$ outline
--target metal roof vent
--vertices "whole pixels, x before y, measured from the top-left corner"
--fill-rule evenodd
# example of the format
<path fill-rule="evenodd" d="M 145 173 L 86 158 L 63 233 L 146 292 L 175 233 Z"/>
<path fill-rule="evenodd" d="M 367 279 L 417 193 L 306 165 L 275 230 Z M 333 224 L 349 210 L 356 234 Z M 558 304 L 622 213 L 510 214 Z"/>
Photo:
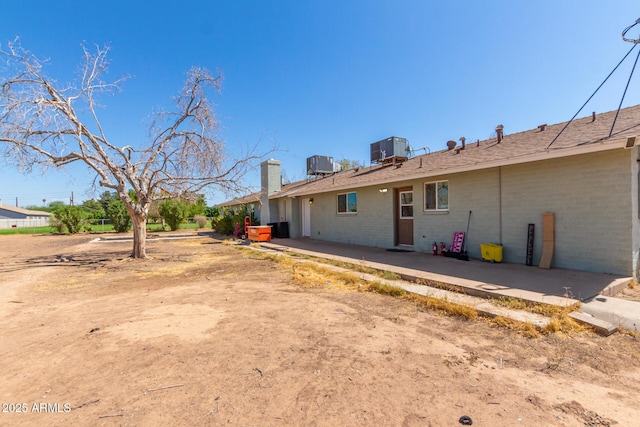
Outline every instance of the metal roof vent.
<path fill-rule="evenodd" d="M 499 124 L 496 128 L 497 143 L 499 143 L 502 141 L 504 134 L 503 135 L 504 126 L 501 124 Z"/>

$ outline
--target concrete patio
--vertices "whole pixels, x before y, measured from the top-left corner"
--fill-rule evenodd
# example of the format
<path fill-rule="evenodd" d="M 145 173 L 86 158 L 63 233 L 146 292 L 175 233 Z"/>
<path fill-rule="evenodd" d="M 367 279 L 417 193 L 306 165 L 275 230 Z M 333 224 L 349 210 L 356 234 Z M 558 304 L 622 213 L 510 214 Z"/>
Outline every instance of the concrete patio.
<path fill-rule="evenodd" d="M 467 261 L 417 252 L 389 250 L 308 239 L 273 239 L 268 245 L 320 257 L 345 261 L 394 272 L 408 278 L 431 280 L 462 287 L 470 295 L 482 295 L 489 294 L 515 297 L 531 301 L 562 305 L 567 304 L 567 298 L 577 301 L 584 301 L 601 294 L 610 296 L 629 283 L 630 277 L 561 269 L 543 269 L 533 266 L 504 263 L 492 263 L 474 259 Z"/>
<path fill-rule="evenodd" d="M 504 263 L 490 263 L 475 259 L 467 261 L 424 253 L 368 247 L 307 239 L 272 239 L 270 243 L 262 242 L 260 246 L 284 252 L 291 251 L 311 256 L 341 261 L 396 273 L 408 280 L 430 280 L 463 288 L 467 295 L 487 297 L 512 297 L 534 302 L 564 306 L 582 302 L 580 313 L 632 330 L 638 330 L 640 325 L 640 303 L 612 297 L 620 290 L 629 284 L 631 277 L 562 269 L 542 269 L 536 266 Z"/>

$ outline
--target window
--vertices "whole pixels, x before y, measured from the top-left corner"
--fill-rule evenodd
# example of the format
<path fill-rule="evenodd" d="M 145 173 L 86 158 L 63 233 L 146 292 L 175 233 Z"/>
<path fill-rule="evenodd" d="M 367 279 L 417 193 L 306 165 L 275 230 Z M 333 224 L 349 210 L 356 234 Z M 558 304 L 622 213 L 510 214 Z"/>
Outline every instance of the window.
<path fill-rule="evenodd" d="M 438 181 L 440 182 L 425 183 L 425 211 L 448 210 L 448 181 Z"/>
<path fill-rule="evenodd" d="M 399 193 L 400 215 L 400 219 L 408 219 L 413 218 L 413 191 L 404 191 Z"/>
<path fill-rule="evenodd" d="M 355 192 L 350 193 L 338 194 L 337 199 L 338 197 L 338 214 L 351 213 L 357 213 L 357 196 Z"/>

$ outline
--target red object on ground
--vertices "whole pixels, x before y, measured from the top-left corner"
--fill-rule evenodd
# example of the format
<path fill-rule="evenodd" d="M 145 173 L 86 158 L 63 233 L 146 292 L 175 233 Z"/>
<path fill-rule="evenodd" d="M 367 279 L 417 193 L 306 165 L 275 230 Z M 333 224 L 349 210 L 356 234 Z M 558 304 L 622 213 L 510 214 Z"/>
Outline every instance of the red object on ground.
<path fill-rule="evenodd" d="M 248 238 L 248 229 L 251 225 L 251 221 L 250 216 L 245 216 L 244 221 L 244 234 L 245 238 Z"/>
<path fill-rule="evenodd" d="M 254 241 L 263 242 L 267 242 L 271 240 L 272 234 L 271 230 L 271 226 L 249 226 L 247 229 L 247 233 L 249 240 Z"/>

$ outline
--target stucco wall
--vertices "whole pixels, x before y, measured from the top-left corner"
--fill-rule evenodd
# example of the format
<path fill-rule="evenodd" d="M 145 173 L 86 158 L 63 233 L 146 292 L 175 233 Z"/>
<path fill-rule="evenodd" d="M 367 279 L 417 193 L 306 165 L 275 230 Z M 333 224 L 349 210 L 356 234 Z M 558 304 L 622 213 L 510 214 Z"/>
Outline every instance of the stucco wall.
<path fill-rule="evenodd" d="M 632 215 L 632 178 L 631 150 L 615 150 L 457 174 L 406 182 L 385 186 L 389 191 L 381 193 L 380 186 L 357 189 L 358 214 L 337 214 L 337 192 L 314 195 L 314 202 L 311 208 L 311 238 L 316 239 L 388 248 L 394 245 L 393 188 L 412 186 L 414 191 L 414 246 L 417 251 L 430 252 L 432 241 L 443 242 L 449 247 L 454 231 L 466 231 L 469 211 L 472 211 L 467 247 L 470 257 L 481 258 L 480 243 L 503 243 L 504 261 L 524 264 L 526 256 L 527 227 L 529 223 L 535 224 L 535 235 L 533 265 L 539 264 L 542 247 L 542 214 L 549 211 L 555 213 L 556 229 L 556 243 L 552 267 L 631 275 L 633 268 L 632 260 L 636 242 L 632 238 L 633 226 L 638 217 Z M 424 182 L 449 180 L 449 211 L 436 213 L 424 211 Z"/>

